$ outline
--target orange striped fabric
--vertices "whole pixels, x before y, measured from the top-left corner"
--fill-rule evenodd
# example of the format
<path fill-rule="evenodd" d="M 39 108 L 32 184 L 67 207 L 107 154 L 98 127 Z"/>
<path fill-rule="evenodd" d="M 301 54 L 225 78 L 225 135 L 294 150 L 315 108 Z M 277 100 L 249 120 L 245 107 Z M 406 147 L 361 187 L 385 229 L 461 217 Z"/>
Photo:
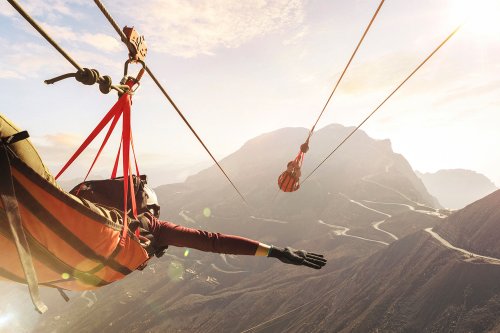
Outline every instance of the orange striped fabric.
<path fill-rule="evenodd" d="M 28 240 L 38 278 L 40 284 L 70 290 L 85 290 L 94 289 L 121 279 L 142 265 L 149 257 L 135 236 L 130 232 L 123 247 L 119 246 L 121 238 L 122 225 L 101 215 L 78 202 L 43 178 L 16 157 L 12 156 L 11 161 L 14 186 L 24 229 Z M 0 248 L 2 252 L 0 259 L 0 278 L 25 283 L 23 272 L 6 218 L 4 207 L 0 200 Z"/>
<path fill-rule="evenodd" d="M 290 171 L 285 171 L 279 176 L 278 181 L 278 185 L 281 190 L 285 192 L 293 192 L 299 189 L 300 185 L 299 182 L 299 178 L 294 175 L 295 174 L 288 172 Z"/>

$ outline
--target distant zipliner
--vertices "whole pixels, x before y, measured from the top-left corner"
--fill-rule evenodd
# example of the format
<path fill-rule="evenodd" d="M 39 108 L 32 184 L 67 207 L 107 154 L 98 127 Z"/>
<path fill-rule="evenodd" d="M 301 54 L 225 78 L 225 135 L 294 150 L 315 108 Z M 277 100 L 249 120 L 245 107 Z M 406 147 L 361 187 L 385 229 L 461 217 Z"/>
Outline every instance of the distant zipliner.
<path fill-rule="evenodd" d="M 278 185 L 280 189 L 286 192 L 292 192 L 297 190 L 300 186 L 300 184 L 306 181 L 317 170 L 344 144 L 349 140 L 351 136 L 377 112 L 414 74 L 430 59 L 458 32 L 462 25 L 463 24 L 458 25 L 425 59 L 404 79 L 396 87 L 385 99 L 352 130 L 304 179 L 301 183 L 299 179 L 301 175 L 300 168 L 302 165 L 304 152 L 302 148 L 305 144 L 308 148 L 309 141 L 313 134 L 316 125 L 321 117 L 344 75 L 352 60 L 384 2 L 384 0 L 382 0 L 351 57 L 323 108 L 315 123 L 309 132 L 306 142 L 301 147 L 301 149 L 295 160 L 288 163 L 286 171 L 279 176 L 278 181 Z M 293 186 L 284 186 L 284 180 L 293 179 Z"/>
<path fill-rule="evenodd" d="M 357 45 L 332 91 L 323 108 L 309 132 L 306 141 L 300 146 L 300 150 L 296 158 L 287 164 L 287 169 L 278 177 L 278 185 L 280 190 L 284 192 L 294 192 L 300 188 L 300 183 L 301 169 L 304 158 L 304 154 L 309 150 L 309 142 L 319 121 L 346 72 L 364 39 L 381 8 L 385 0 L 381 0 L 381 1 L 370 21 Z"/>
<path fill-rule="evenodd" d="M 121 117 L 123 122 L 120 146 L 111 177 L 104 181 L 85 181 L 69 193 L 62 190 L 44 165 L 32 144 L 26 131 L 21 131 L 0 113 L 0 219 L 0 248 L 3 254 L 0 258 L 0 278 L 27 284 L 36 310 L 42 313 L 48 310 L 39 295 L 38 286 L 42 285 L 58 289 L 67 301 L 63 290 L 88 290 L 100 287 L 121 279 L 136 269 L 144 268 L 148 260 L 154 256 L 161 256 L 169 245 L 191 248 L 209 252 L 273 257 L 285 263 L 319 269 L 327 263 L 322 255 L 294 249 L 277 247 L 242 237 L 204 231 L 179 226 L 159 219 L 160 208 L 155 193 L 147 186 L 145 177 L 141 177 L 134 151 L 130 118 L 131 99 L 145 68 L 144 60 L 146 48 L 141 37 L 131 41 L 132 36 L 137 37 L 132 30 L 128 30 L 130 57 L 126 63 L 124 78 L 119 86 L 112 86 L 110 77 L 101 78 L 97 71 L 80 68 L 62 49 L 58 49 L 78 69 L 77 73 L 63 75 L 48 82 L 53 83 L 72 76 L 84 84 L 98 83 L 102 92 L 107 93 L 112 89 L 119 90 L 119 99 L 66 164 L 56 177 L 60 176 L 78 156 L 109 123 L 109 129 L 89 171 L 88 175 Z M 137 77 L 127 77 L 128 62 L 139 62 L 144 66 Z M 8 0 L 45 37 L 49 36 L 12 0 Z M 116 177 L 120 156 L 122 156 L 123 178 Z M 134 156 L 136 175 L 131 174 L 130 147 Z"/>
<path fill-rule="evenodd" d="M 278 185 L 280 189 L 284 192 L 293 192 L 299 189 L 300 187 L 301 168 L 303 161 L 305 153 L 309 150 L 308 141 L 300 146 L 300 150 L 298 154 L 294 160 L 290 161 L 287 165 L 287 169 L 279 176 L 278 181 Z"/>

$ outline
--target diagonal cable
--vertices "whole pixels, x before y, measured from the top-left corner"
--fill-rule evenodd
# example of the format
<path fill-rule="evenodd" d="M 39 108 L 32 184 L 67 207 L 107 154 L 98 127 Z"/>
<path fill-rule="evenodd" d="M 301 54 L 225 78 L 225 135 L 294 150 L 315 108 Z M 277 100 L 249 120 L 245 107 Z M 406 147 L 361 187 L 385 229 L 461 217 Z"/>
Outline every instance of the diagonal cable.
<path fill-rule="evenodd" d="M 451 38 L 461 27 L 460 24 L 456 29 L 451 32 L 445 40 L 438 45 L 425 59 L 387 96 L 370 114 L 348 135 L 344 138 L 342 142 L 328 155 L 324 159 L 316 168 L 312 170 L 302 182 L 301 184 L 305 182 L 321 165 L 325 163 L 327 159 L 331 157 L 356 131 L 372 116 L 381 108 L 384 103 L 388 100 L 409 80 L 442 46 L 444 46 Z"/>
<path fill-rule="evenodd" d="M 65 52 L 48 34 L 45 30 L 36 23 L 23 9 L 15 0 L 7 0 L 21 16 L 35 28 L 54 48 L 69 62 L 74 66 L 77 71 L 83 71 L 82 67 Z"/>
<path fill-rule="evenodd" d="M 316 126 L 318 123 L 328 105 L 339 85 L 345 74 L 356 54 L 369 30 L 371 26 L 378 14 L 385 0 L 381 0 L 381 1 L 364 32 L 356 47 L 351 56 L 343 71 L 326 102 L 316 121 L 312 127 L 308 135 L 308 140 L 312 135 Z"/>
<path fill-rule="evenodd" d="M 212 154 L 204 142 L 197 133 L 169 95 L 155 76 L 152 72 L 150 68 L 146 65 L 146 71 L 157 86 L 161 91 L 187 126 L 203 147 L 208 154 L 218 167 L 244 202 L 247 203 L 244 197 L 233 182 L 219 163 Z M 127 48 L 129 48 L 129 42 L 125 35 L 111 15 L 104 6 L 100 0 L 94 0 L 95 3 L 120 37 L 122 41 L 126 44 Z"/>

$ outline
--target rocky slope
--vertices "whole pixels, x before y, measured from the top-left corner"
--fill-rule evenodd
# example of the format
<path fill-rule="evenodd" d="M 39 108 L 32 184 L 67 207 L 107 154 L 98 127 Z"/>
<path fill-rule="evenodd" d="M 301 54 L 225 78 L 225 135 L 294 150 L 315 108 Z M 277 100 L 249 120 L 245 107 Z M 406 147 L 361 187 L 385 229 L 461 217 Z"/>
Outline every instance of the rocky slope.
<path fill-rule="evenodd" d="M 499 241 L 500 237 L 500 189 L 482 199 L 475 202 L 463 209 L 455 213 L 435 230 L 454 245 L 486 256 L 500 257 L 500 245 Z"/>

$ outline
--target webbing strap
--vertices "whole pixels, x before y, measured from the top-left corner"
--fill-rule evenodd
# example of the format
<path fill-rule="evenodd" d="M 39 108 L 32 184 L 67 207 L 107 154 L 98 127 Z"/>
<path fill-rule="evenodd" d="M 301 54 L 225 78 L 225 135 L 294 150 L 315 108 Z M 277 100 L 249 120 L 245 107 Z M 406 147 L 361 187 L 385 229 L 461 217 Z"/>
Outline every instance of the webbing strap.
<path fill-rule="evenodd" d="M 130 98 L 127 94 L 123 96 L 127 101 L 124 106 L 123 111 L 123 118 L 122 141 L 123 139 L 122 152 L 123 156 L 122 163 L 124 178 L 124 189 L 123 193 L 124 201 L 124 206 L 123 225 L 122 236 L 120 241 L 120 245 L 124 247 L 128 231 L 128 218 L 127 213 L 129 181 L 131 181 L 130 164 L 130 135 L 131 131 L 130 120 Z M 133 190 L 131 194 L 132 204 L 132 209 L 134 216 L 138 216 L 134 206 L 135 200 L 132 200 L 135 198 Z M 131 186 L 132 189 L 132 183 Z"/>
<path fill-rule="evenodd" d="M 63 289 L 59 288 L 57 288 L 58 291 L 62 298 L 67 302 L 71 301 L 70 300 L 70 299 Z"/>
<path fill-rule="evenodd" d="M 59 172 L 55 178 L 58 179 L 59 177 L 74 161 L 87 147 L 95 138 L 102 130 L 115 116 L 115 114 L 121 110 L 128 94 L 124 94 L 113 106 L 110 110 L 96 127 L 86 139 L 73 155 Z"/>
<path fill-rule="evenodd" d="M 95 157 L 93 162 L 88 171 L 83 181 L 84 182 L 86 181 L 97 160 L 99 157 L 109 138 L 113 131 L 121 115 L 121 111 L 117 109 L 115 113 L 114 117 L 103 141 L 98 152 Z"/>
<path fill-rule="evenodd" d="M 139 177 L 139 170 L 133 145 L 131 127 L 131 98 L 129 94 L 123 94 L 115 104 L 86 139 L 60 171 L 55 178 L 57 179 L 74 161 L 88 146 L 104 128 L 107 124 L 111 122 L 110 126 L 98 152 L 84 180 L 86 180 L 102 151 L 115 127 L 119 119 L 122 114 L 122 133 L 120 145 L 113 169 L 111 178 L 115 179 L 121 150 L 123 157 L 122 163 L 124 178 L 124 188 L 123 195 L 124 199 L 123 218 L 123 227 L 122 236 L 119 244 L 124 247 L 125 241 L 128 236 L 128 219 L 127 212 L 129 189 L 129 181 L 132 186 L 132 173 L 130 169 L 130 147 L 132 147 L 137 175 Z M 131 185 L 130 193 L 131 197 L 131 207 L 133 216 L 137 219 L 137 210 L 134 193 Z M 134 83 L 131 79 L 126 84 L 131 88 Z"/>
<path fill-rule="evenodd" d="M 298 167 L 301 167 L 303 162 L 304 156 L 304 152 L 300 151 L 296 157 L 295 160 L 296 164 L 297 162 Z"/>
<path fill-rule="evenodd" d="M 9 225 L 21 262 L 32 301 L 36 310 L 40 313 L 45 313 L 48 309 L 41 299 L 38 286 L 38 281 L 31 254 L 25 233 L 22 224 L 18 204 L 15 193 L 12 177 L 11 167 L 7 150 L 5 144 L 0 144 L 0 166 L 4 173 L 0 179 L 0 195 L 6 214 Z"/>
<path fill-rule="evenodd" d="M 14 134 L 8 137 L 2 138 L 0 138 L 0 141 L 7 145 L 9 144 L 13 144 L 19 141 L 29 138 L 29 134 L 26 130 Z"/>

